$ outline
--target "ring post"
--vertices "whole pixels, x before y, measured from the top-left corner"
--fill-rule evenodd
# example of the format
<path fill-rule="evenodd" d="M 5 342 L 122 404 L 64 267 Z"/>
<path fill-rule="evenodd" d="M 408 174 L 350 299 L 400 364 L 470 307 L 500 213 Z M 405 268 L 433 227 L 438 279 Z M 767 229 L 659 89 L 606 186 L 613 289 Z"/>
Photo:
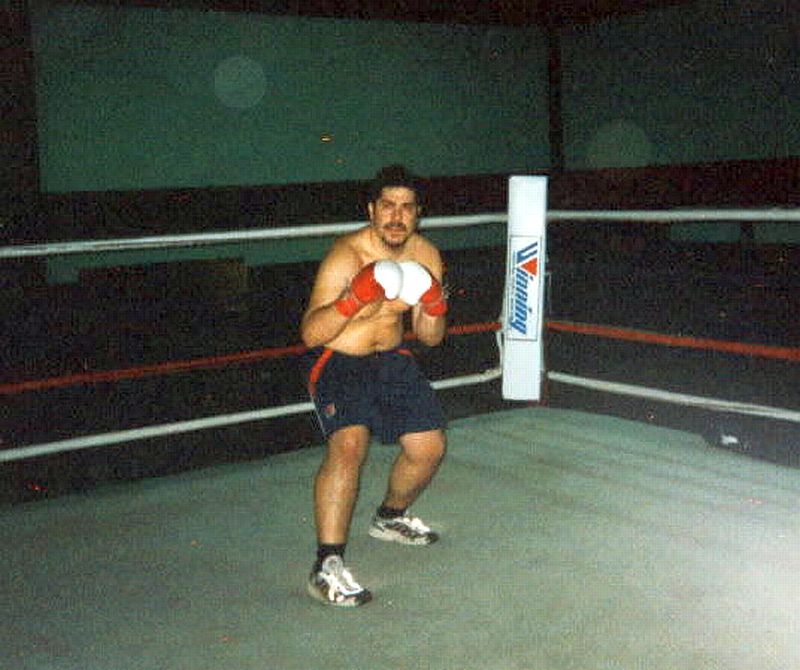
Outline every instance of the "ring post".
<path fill-rule="evenodd" d="M 511 176 L 509 180 L 508 213 L 508 249 L 502 323 L 504 339 L 502 370 L 502 394 L 504 399 L 540 401 L 544 371 L 543 338 L 546 241 L 547 179 L 542 176 Z"/>

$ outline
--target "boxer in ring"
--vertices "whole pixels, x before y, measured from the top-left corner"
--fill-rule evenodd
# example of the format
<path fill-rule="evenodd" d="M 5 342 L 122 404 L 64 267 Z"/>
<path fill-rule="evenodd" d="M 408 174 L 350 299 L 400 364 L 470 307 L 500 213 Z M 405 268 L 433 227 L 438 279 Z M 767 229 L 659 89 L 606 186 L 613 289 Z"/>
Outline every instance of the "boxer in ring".
<path fill-rule="evenodd" d="M 447 304 L 442 288 L 443 265 L 438 249 L 417 232 L 420 208 L 415 180 L 401 165 L 383 168 L 375 178 L 368 206 L 369 224 L 336 240 L 319 268 L 301 326 L 301 337 L 311 353 L 309 388 L 328 447 L 314 482 L 314 506 L 318 546 L 317 557 L 308 582 L 309 595 L 327 604 L 348 607 L 362 605 L 372 599 L 369 590 L 358 584 L 344 564 L 344 554 L 359 487 L 360 472 L 372 434 L 385 443 L 399 442 L 400 451 L 391 469 L 386 494 L 372 521 L 369 534 L 378 539 L 425 546 L 439 539 L 422 521 L 408 515 L 407 510 L 432 479 L 446 452 L 445 420 L 437 398 L 409 350 L 402 348 L 404 313 L 410 312 L 410 325 L 418 341 L 434 347 L 444 339 Z"/>

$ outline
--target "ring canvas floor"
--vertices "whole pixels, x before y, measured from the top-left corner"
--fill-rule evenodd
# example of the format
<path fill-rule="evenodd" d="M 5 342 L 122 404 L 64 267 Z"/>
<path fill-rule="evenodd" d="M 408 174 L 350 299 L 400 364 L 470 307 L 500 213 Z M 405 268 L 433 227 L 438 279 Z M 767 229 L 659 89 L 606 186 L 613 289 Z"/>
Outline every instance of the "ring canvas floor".
<path fill-rule="evenodd" d="M 374 444 L 365 468 L 346 561 L 359 581 L 374 591 L 374 602 L 350 611 L 323 606 L 307 597 L 304 586 L 314 552 L 310 485 L 322 453 L 321 446 L 231 465 L 220 465 L 172 476 L 111 485 L 85 493 L 0 508 L 3 625 L 0 629 L 0 668 L 19 670 L 307 670 L 422 670 L 615 670 L 782 669 L 800 667 L 800 471 L 712 447 L 696 435 L 606 416 L 549 408 L 520 408 L 454 420 L 449 427 L 449 454 L 436 480 L 412 510 L 443 535 L 441 543 L 425 548 L 385 544 L 367 536 L 368 519 L 382 494 L 395 448 Z"/>

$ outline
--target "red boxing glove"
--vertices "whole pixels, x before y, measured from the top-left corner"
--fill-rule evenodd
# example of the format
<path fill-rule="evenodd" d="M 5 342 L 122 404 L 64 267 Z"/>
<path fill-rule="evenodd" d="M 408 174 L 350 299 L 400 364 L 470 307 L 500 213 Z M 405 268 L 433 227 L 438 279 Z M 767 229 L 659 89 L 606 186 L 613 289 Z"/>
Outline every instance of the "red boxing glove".
<path fill-rule="evenodd" d="M 402 287 L 397 297 L 410 305 L 421 303 L 423 311 L 430 316 L 441 316 L 447 312 L 447 304 L 442 287 L 439 281 L 435 279 L 425 267 L 414 261 L 408 261 L 400 263 L 402 271 Z"/>
<path fill-rule="evenodd" d="M 447 313 L 448 306 L 442 286 L 436 279 L 432 279 L 431 287 L 421 296 L 420 301 L 423 311 L 430 316 L 441 316 Z"/>
<path fill-rule="evenodd" d="M 402 272 L 399 265 L 393 261 L 387 260 L 382 260 L 369 264 L 360 270 L 353 278 L 345 295 L 336 301 L 334 305 L 343 316 L 350 318 L 366 304 L 386 299 L 395 299 L 399 292 L 402 280 Z"/>

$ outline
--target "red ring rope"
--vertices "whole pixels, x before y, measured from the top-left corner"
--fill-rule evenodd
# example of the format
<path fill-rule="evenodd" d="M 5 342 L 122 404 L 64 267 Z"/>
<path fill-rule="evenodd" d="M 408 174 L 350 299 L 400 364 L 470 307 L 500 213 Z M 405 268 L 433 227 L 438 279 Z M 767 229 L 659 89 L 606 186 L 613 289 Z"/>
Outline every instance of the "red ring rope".
<path fill-rule="evenodd" d="M 279 358 L 303 353 L 307 348 L 300 344 L 288 346 L 268 348 L 217 356 L 178 361 L 171 361 L 123 369 L 81 373 L 49 378 L 0 384 L 0 395 L 13 395 L 30 391 L 37 391 L 83 384 L 117 381 L 220 367 L 235 364 Z M 546 321 L 547 330 L 595 336 L 610 339 L 668 346 L 699 349 L 796 362 L 800 361 L 800 348 L 752 344 L 693 337 L 672 335 L 618 327 L 560 321 Z M 450 335 L 474 334 L 498 331 L 501 327 L 497 321 L 450 326 L 447 331 Z M 410 334 L 405 339 L 414 339 Z"/>
<path fill-rule="evenodd" d="M 796 348 L 715 340 L 716 339 L 672 335 L 611 326 L 555 321 L 548 321 L 546 325 L 549 330 L 596 336 L 609 339 L 638 342 L 667 346 L 708 350 L 756 357 L 777 359 L 789 361 L 800 361 L 800 348 Z"/>

